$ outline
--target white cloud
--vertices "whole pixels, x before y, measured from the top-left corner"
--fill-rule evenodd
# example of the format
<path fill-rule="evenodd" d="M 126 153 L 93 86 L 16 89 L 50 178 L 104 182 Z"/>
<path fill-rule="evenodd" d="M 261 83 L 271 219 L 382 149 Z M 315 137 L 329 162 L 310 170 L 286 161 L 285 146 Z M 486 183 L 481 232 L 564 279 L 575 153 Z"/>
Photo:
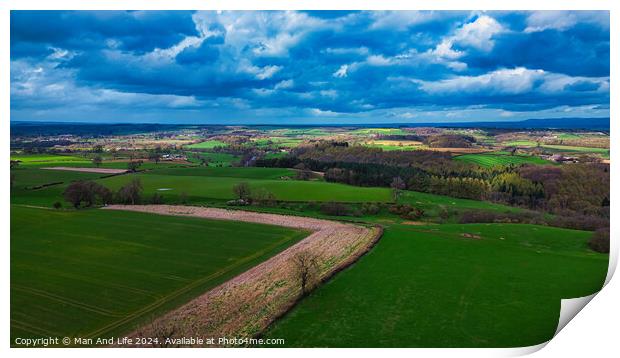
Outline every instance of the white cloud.
<path fill-rule="evenodd" d="M 260 80 L 262 80 L 270 78 L 276 73 L 282 69 L 282 67 L 273 65 L 271 66 L 267 66 L 260 68 L 256 74 L 256 78 Z"/>
<path fill-rule="evenodd" d="M 517 94 L 527 92 L 533 89 L 535 81 L 542 78 L 545 73 L 543 70 L 533 70 L 521 67 L 513 69 L 502 69 L 477 76 L 459 76 L 439 81 L 424 81 L 414 80 L 414 82 L 420 83 L 422 89 L 428 93 L 446 93 L 465 92 L 472 93 L 483 92 L 487 94 Z"/>
<path fill-rule="evenodd" d="M 371 55 L 366 59 L 366 63 L 367 63 L 374 66 L 387 66 L 392 64 L 394 62 L 390 59 L 392 58 L 387 58 L 382 55 Z"/>
<path fill-rule="evenodd" d="M 370 50 L 366 47 L 354 47 L 352 48 L 326 48 L 326 49 L 322 51 L 329 54 L 342 55 L 354 54 L 361 55 L 368 55 Z"/>
<path fill-rule="evenodd" d="M 460 27 L 451 35 L 442 39 L 435 48 L 426 52 L 426 54 L 433 62 L 443 64 L 456 71 L 461 71 L 467 68 L 467 64 L 456 60 L 463 56 L 467 53 L 463 50 L 454 49 L 455 45 L 462 47 L 470 47 L 487 52 L 491 50 L 494 46 L 493 36 L 507 30 L 492 17 L 485 15 L 481 15 L 472 22 L 467 23 Z"/>
<path fill-rule="evenodd" d="M 290 79 L 286 80 L 284 80 L 277 83 L 274 87 L 274 89 L 278 90 L 292 88 L 294 85 L 294 80 Z"/>
<path fill-rule="evenodd" d="M 338 96 L 338 92 L 337 91 L 332 89 L 333 90 L 323 90 L 319 91 L 319 94 L 324 97 L 335 98 Z"/>
<path fill-rule="evenodd" d="M 585 23 L 596 24 L 605 29 L 609 29 L 609 12 L 605 11 L 534 11 L 527 17 L 526 22 L 527 26 L 524 32 L 536 32 L 551 29 L 562 31 L 569 29 L 578 23 Z"/>
<path fill-rule="evenodd" d="M 475 21 L 466 24 L 457 30 L 452 38 L 452 42 L 460 45 L 473 47 L 485 51 L 489 51 L 493 48 L 494 44 L 492 37 L 497 34 L 505 31 L 504 27 L 492 17 L 485 15 L 483 15 L 478 17 Z"/>
<path fill-rule="evenodd" d="M 335 72 L 333 74 L 334 77 L 341 78 L 347 77 L 349 65 L 345 64 L 344 64 Z"/>
<path fill-rule="evenodd" d="M 568 86 L 585 82 L 598 86 L 594 91 L 603 92 L 609 91 L 609 77 L 574 77 L 562 74 L 548 72 L 538 69 L 529 69 L 522 67 L 510 69 L 501 69 L 477 76 L 458 76 L 438 81 L 431 81 L 411 80 L 415 83 L 420 84 L 421 89 L 428 93 L 435 94 L 466 93 L 483 93 L 487 95 L 513 95 L 536 91 L 547 94 L 558 93 L 566 91 Z"/>
<path fill-rule="evenodd" d="M 309 108 L 309 113 L 315 116 L 328 117 L 334 116 L 338 116 L 340 113 L 328 110 L 323 110 L 316 108 L 311 108 L 310 110 Z"/>
<path fill-rule="evenodd" d="M 194 22 L 208 24 L 219 23 L 225 28 L 225 42 L 229 50 L 238 55 L 247 48 L 252 49 L 252 53 L 257 56 L 278 57 L 288 56 L 289 49 L 295 46 L 309 33 L 334 25 L 323 20 L 313 17 L 301 12 L 289 11 L 267 12 L 241 11 L 223 11 L 219 12 L 209 11 L 200 11 L 194 15 Z"/>
<path fill-rule="evenodd" d="M 383 29 L 388 28 L 400 30 L 404 30 L 408 27 L 415 25 L 429 22 L 436 19 L 441 16 L 441 12 L 431 11 L 404 11 L 401 10 L 397 11 L 373 11 L 372 16 L 374 20 L 370 27 L 372 29 Z"/>

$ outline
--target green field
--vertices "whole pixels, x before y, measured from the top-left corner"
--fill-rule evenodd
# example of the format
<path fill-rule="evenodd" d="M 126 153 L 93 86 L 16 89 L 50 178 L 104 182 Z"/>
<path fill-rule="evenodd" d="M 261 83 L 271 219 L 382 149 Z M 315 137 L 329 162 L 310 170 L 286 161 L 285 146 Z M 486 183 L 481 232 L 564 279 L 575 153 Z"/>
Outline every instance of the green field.
<path fill-rule="evenodd" d="M 206 168 L 188 168 L 186 169 L 173 169 L 154 171 L 148 173 L 117 176 L 99 180 L 114 191 L 134 177 L 138 177 L 142 182 L 147 197 L 157 192 L 163 195 L 164 199 L 176 200 L 180 193 L 185 193 L 191 203 L 206 203 L 213 199 L 224 200 L 229 200 L 234 198 L 232 189 L 234 185 L 243 182 L 247 182 L 253 191 L 262 188 L 273 193 L 278 201 L 331 201 L 354 202 L 387 202 L 391 201 L 389 188 L 362 188 L 342 184 L 314 181 L 305 181 L 273 179 L 281 175 L 273 173 L 290 173 L 289 169 L 247 168 L 214 168 L 212 173 Z M 228 173 L 220 173 L 220 169 L 228 169 Z"/>
<path fill-rule="evenodd" d="M 279 179 L 282 177 L 291 177 L 295 175 L 295 171 L 291 169 L 283 168 L 242 167 L 215 168 L 207 167 L 194 167 L 192 168 L 166 168 L 150 171 L 144 174 L 155 175 L 188 176 L 228 177 L 233 178 L 262 179 Z"/>
<path fill-rule="evenodd" d="M 51 164 L 59 162 L 89 162 L 89 160 L 85 158 L 81 157 L 65 155 L 56 155 L 50 154 L 32 155 L 27 154 L 23 155 L 11 155 L 10 160 L 18 160 L 22 162 L 22 164 L 40 163 L 44 163 Z"/>
<path fill-rule="evenodd" d="M 11 157 L 11 160 L 19 160 L 21 161 L 17 167 L 19 169 L 27 168 L 30 169 L 34 168 L 53 167 L 63 166 L 68 167 L 96 167 L 90 158 L 62 155 L 16 155 Z M 156 163 L 152 161 L 147 161 L 143 160 L 138 170 L 183 166 L 187 165 L 187 163 L 183 163 L 163 161 Z M 110 158 L 105 158 L 100 166 L 102 168 L 127 169 L 129 159 L 110 160 Z"/>
<path fill-rule="evenodd" d="M 400 203 L 412 205 L 425 211 L 425 216 L 430 217 L 438 216 L 442 209 L 453 211 L 466 211 L 479 210 L 504 213 L 511 212 L 519 212 L 524 209 L 484 201 L 456 198 L 447 196 L 411 191 L 402 191 L 398 201 Z"/>
<path fill-rule="evenodd" d="M 505 153 L 480 153 L 478 154 L 467 154 L 454 157 L 453 159 L 474 164 L 485 167 L 501 166 L 506 165 L 536 164 L 544 165 L 545 164 L 551 164 L 550 162 L 536 156 L 518 155 L 512 155 Z"/>
<path fill-rule="evenodd" d="M 537 145 L 537 142 L 529 140 L 514 140 L 516 141 L 511 141 L 502 143 L 502 145 L 507 146 L 514 146 L 529 147 L 533 147 Z"/>
<path fill-rule="evenodd" d="M 11 207 L 11 337 L 62 336 L 93 337 L 124 333 L 220 283 L 253 266 L 303 238 L 307 233 L 286 228 L 266 225 L 104 210 L 62 211 L 15 206 Z"/>
<path fill-rule="evenodd" d="M 195 152 L 194 154 L 197 156 L 208 160 L 208 165 L 211 167 L 215 167 L 222 166 L 227 167 L 231 166 L 234 162 L 238 162 L 240 157 L 230 154 L 226 153 L 210 152 Z M 194 163 L 200 163 L 199 159 L 188 155 L 188 160 Z"/>
<path fill-rule="evenodd" d="M 222 141 L 216 140 L 209 140 L 189 145 L 185 146 L 185 148 L 190 149 L 212 149 L 216 147 L 223 147 L 228 145 L 228 144 Z"/>
<path fill-rule="evenodd" d="M 591 153 L 600 154 L 609 159 L 610 149 L 603 148 L 581 147 L 577 146 L 557 145 L 543 145 L 544 148 L 552 149 L 559 152 L 576 153 Z"/>
<path fill-rule="evenodd" d="M 534 345 L 550 339 L 555 332 L 560 310 L 560 299 L 588 295 L 600 289 L 607 273 L 608 256 L 589 251 L 585 245 L 592 233 L 587 232 L 520 224 L 469 224 L 464 225 L 416 226 L 397 225 L 387 228 L 379 244 L 356 264 L 312 293 L 267 332 L 266 337 L 285 339 L 287 346 L 296 347 L 513 347 Z M 464 238 L 463 233 L 479 235 L 480 239 Z"/>
<path fill-rule="evenodd" d="M 394 145 L 390 144 L 372 143 L 365 143 L 364 146 L 374 148 L 380 148 L 385 151 L 411 151 L 427 149 L 429 148 L 425 145 L 402 145 L 402 146 L 394 144 Z"/>
<path fill-rule="evenodd" d="M 75 180 L 93 180 L 101 177 L 105 174 L 80 172 L 76 172 L 57 170 L 50 170 L 35 168 L 18 168 L 11 170 L 11 173 L 14 177 L 14 189 L 23 189 L 47 184 L 63 182 L 69 182 Z"/>
<path fill-rule="evenodd" d="M 263 147 L 275 147 L 292 148 L 297 146 L 304 141 L 302 139 L 286 137 L 270 137 L 268 138 L 257 138 L 252 141 L 254 145 L 260 148 Z"/>
<path fill-rule="evenodd" d="M 579 135 L 574 133 L 570 133 L 568 132 L 566 133 L 560 133 L 558 136 L 558 138 L 563 140 L 570 139 L 579 139 L 582 137 Z"/>

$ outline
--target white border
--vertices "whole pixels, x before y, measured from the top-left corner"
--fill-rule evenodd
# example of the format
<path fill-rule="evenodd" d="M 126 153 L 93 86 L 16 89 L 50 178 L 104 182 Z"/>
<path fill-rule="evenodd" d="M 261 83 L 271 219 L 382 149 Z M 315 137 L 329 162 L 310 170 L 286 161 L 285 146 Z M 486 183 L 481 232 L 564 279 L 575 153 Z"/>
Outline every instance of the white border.
<path fill-rule="evenodd" d="M 617 264 L 620 227 L 617 223 L 618 216 L 617 203 L 620 199 L 616 185 L 612 184 L 611 190 L 612 214 L 612 254 L 610 258 L 610 271 L 607 278 L 609 284 L 558 335 L 546 345 L 517 349 L 392 349 L 365 350 L 361 349 L 334 350 L 322 349 L 260 349 L 256 350 L 232 349 L 205 350 L 201 349 L 165 350 L 89 349 L 61 349 L 47 350 L 9 349 L 9 324 L 10 238 L 9 170 L 7 165 L 3 169 L 1 198 L 2 222 L 4 230 L 2 250 L 2 312 L 0 316 L 3 352 L 17 356 L 29 356 L 39 354 L 62 357 L 88 355 L 94 357 L 149 355 L 156 356 L 179 354 L 194 356 L 210 355 L 232 357 L 247 354 L 257 357 L 307 357 L 319 355 L 350 354 L 354 355 L 387 354 L 398 356 L 409 356 L 413 355 L 438 357 L 449 356 L 469 357 L 512 356 L 535 352 L 540 357 L 554 357 L 583 355 L 608 356 L 617 349 L 618 320 L 620 316 L 620 285 L 617 280 L 609 282 Z M 5 147 L 2 156 L 9 162 L 10 74 L 9 44 L 10 40 L 9 10 L 46 9 L 200 9 L 254 10 L 265 9 L 362 9 L 379 10 L 383 9 L 404 10 L 412 9 L 463 10 L 475 9 L 488 10 L 611 10 L 611 105 L 610 112 L 612 134 L 618 133 L 620 125 L 615 119 L 617 110 L 613 103 L 620 103 L 617 80 L 619 21 L 619 2 L 610 0 L 524 0 L 518 1 L 472 0 L 466 2 L 454 0 L 430 0 L 410 2 L 393 0 L 331 0 L 274 0 L 253 2 L 249 0 L 208 1 L 186 0 L 165 1 L 161 0 L 60 0 L 53 1 L 19 0 L 1 0 L 0 5 L 0 50 L 2 65 L 0 69 L 0 112 L 3 122 L 1 129 Z M 612 183 L 618 182 L 618 166 L 611 165 Z M 612 157 L 616 158 L 618 139 L 612 135 Z"/>

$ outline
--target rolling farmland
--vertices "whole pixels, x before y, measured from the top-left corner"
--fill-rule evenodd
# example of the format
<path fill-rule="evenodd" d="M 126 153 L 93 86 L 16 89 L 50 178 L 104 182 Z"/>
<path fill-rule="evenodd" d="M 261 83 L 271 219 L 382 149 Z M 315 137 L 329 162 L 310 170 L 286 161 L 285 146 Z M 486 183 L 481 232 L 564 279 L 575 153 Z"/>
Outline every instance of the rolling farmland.
<path fill-rule="evenodd" d="M 591 234 L 587 232 L 520 224 L 470 224 L 464 225 L 420 226 L 395 225 L 388 228 L 378 246 L 357 264 L 314 292 L 267 332 L 266 337 L 282 337 L 290 347 L 510 347 L 534 345 L 550 339 L 555 331 L 559 312 L 559 299 L 588 295 L 600 289 L 607 273 L 607 256 L 589 251 L 585 244 Z"/>
<path fill-rule="evenodd" d="M 306 236 L 305 231 L 267 225 L 105 210 L 61 211 L 11 206 L 11 237 L 16 238 L 11 245 L 11 332 L 13 336 L 72 336 L 93 337 L 125 332 L 167 310 L 253 266 Z"/>
<path fill-rule="evenodd" d="M 508 165 L 534 164 L 538 164 L 542 165 L 547 164 L 551 164 L 550 162 L 535 156 L 517 155 L 513 155 L 501 153 L 481 153 L 479 154 L 467 154 L 454 157 L 454 160 L 457 160 L 475 164 L 485 167 L 501 166 Z"/>

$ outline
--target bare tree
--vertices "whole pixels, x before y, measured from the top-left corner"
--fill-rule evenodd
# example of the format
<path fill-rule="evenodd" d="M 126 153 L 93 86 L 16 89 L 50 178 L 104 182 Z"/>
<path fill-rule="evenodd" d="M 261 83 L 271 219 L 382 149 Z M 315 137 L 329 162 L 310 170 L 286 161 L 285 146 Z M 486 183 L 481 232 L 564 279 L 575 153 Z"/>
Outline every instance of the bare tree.
<path fill-rule="evenodd" d="M 97 156 L 92 159 L 92 162 L 97 168 L 101 166 L 102 162 L 103 161 L 101 156 Z"/>
<path fill-rule="evenodd" d="M 97 202 L 106 205 L 110 203 L 112 199 L 112 192 L 107 187 L 92 181 L 77 181 L 70 184 L 63 193 L 65 200 L 73 205 L 77 209 L 82 205 L 86 207 L 90 207 Z"/>
<path fill-rule="evenodd" d="M 150 152 L 148 158 L 156 164 L 158 164 L 161 158 L 161 155 L 159 151 L 155 150 L 154 150 Z"/>
<path fill-rule="evenodd" d="M 242 182 L 233 186 L 233 192 L 237 198 L 243 200 L 247 201 L 250 198 L 251 194 L 251 190 L 249 184 L 246 182 Z"/>
<path fill-rule="evenodd" d="M 117 194 L 119 201 L 123 203 L 128 204 L 134 205 L 140 202 L 143 187 L 142 186 L 140 179 L 134 177 L 131 181 L 119 189 Z"/>
<path fill-rule="evenodd" d="M 133 161 L 128 162 L 128 170 L 132 172 L 138 171 L 136 170 L 141 166 L 143 162 L 141 160 L 135 161 L 131 160 Z"/>
<path fill-rule="evenodd" d="M 305 250 L 297 253 L 292 257 L 295 275 L 299 283 L 301 292 L 302 295 L 306 295 L 314 285 L 318 276 L 319 271 L 318 256 L 310 251 Z"/>
<path fill-rule="evenodd" d="M 393 199 L 396 202 L 400 196 L 402 190 L 406 189 L 406 185 L 404 181 L 401 177 L 394 177 L 390 185 L 392 189 L 392 193 Z"/>

